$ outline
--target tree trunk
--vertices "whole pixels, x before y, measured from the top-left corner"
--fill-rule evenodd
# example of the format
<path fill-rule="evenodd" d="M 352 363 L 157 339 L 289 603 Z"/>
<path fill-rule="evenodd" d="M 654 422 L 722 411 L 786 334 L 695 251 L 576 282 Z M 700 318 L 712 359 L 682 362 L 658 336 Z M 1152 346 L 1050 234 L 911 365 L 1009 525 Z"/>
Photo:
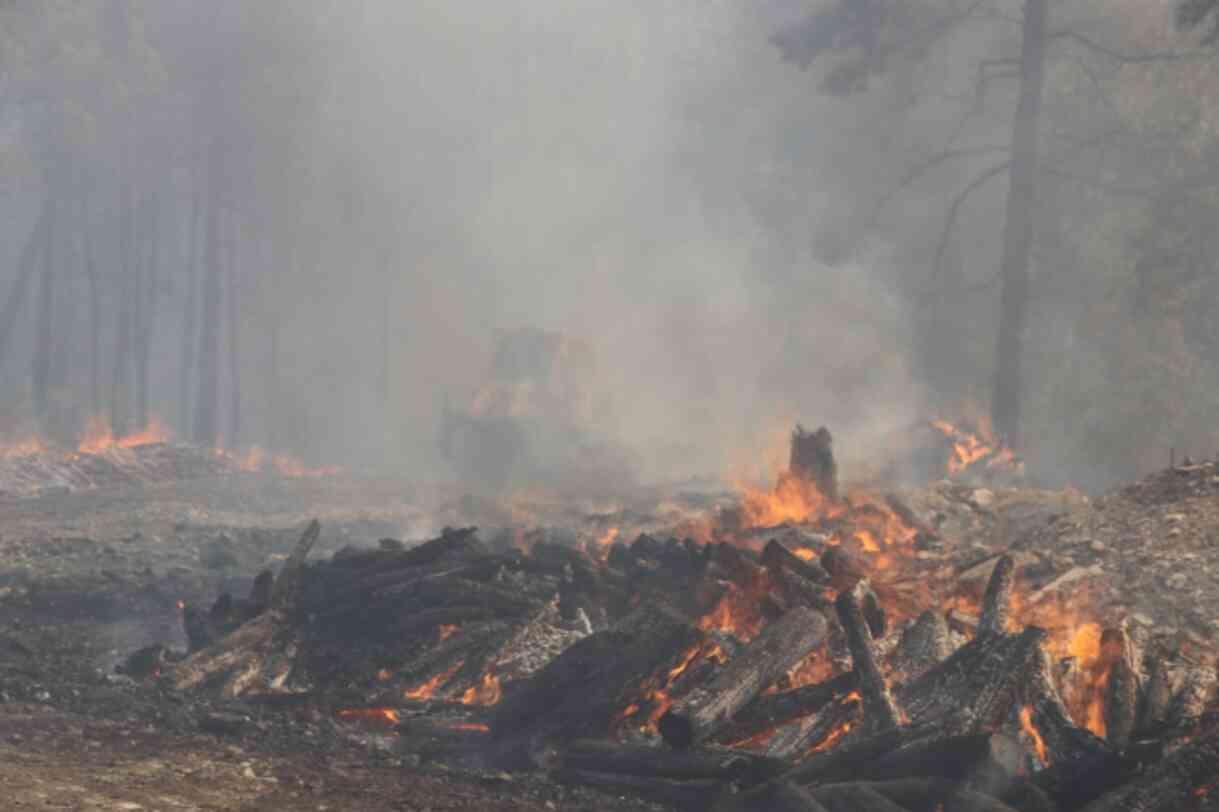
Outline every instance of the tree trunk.
<path fill-rule="evenodd" d="M 139 317 L 137 321 L 136 360 L 137 424 L 142 429 L 149 425 L 149 370 L 151 359 L 151 346 L 155 325 L 157 290 L 157 264 L 159 249 L 157 201 L 154 195 L 147 204 L 148 215 L 145 225 L 147 229 L 147 248 L 142 259 L 136 294 L 136 299 L 139 309 Z"/>
<path fill-rule="evenodd" d="M 184 311 L 182 324 L 181 361 L 179 384 L 179 425 L 184 433 L 188 431 L 191 424 L 191 414 L 192 374 L 195 368 L 197 297 L 197 277 L 200 213 L 202 209 L 199 172 L 194 171 L 192 201 L 188 224 Z"/>
<path fill-rule="evenodd" d="M 992 409 L 993 424 L 1000 435 L 1013 448 L 1021 448 L 1022 346 L 1029 296 L 1029 265 L 1032 241 L 1038 165 L 1038 137 L 1044 74 L 1046 24 L 1048 0 L 1025 0 L 1021 62 L 1021 91 L 1011 135 L 1012 152 L 1002 245 L 1000 311 Z"/>
<path fill-rule="evenodd" d="M 230 383 L 230 428 L 228 442 L 229 447 L 238 448 L 241 431 L 241 395 L 239 338 L 240 332 L 237 280 L 237 271 L 238 243 L 240 236 L 240 226 L 235 211 L 231 216 L 231 225 L 227 249 L 226 276 L 225 282 L 228 359 Z"/>
<path fill-rule="evenodd" d="M 37 266 L 38 252 L 43 245 L 44 233 L 50 226 L 51 203 L 48 199 L 23 249 L 19 262 L 17 277 L 0 314 L 0 361 L 2 361 L 9 344 L 9 339 L 21 312 L 29 282 Z"/>
<path fill-rule="evenodd" d="M 90 417 L 96 417 L 102 414 L 100 374 L 101 357 L 100 312 L 100 290 L 92 232 L 88 218 L 88 203 L 83 201 L 81 221 L 83 261 L 88 284 L 89 294 L 90 350 L 89 354 L 90 374 Z"/>
<path fill-rule="evenodd" d="M 111 429 L 117 437 L 127 433 L 129 418 L 128 370 L 130 363 L 132 336 L 132 299 L 134 292 L 133 277 L 135 270 L 132 254 L 132 217 L 131 190 L 129 182 L 123 181 L 120 193 L 119 258 L 119 307 L 115 343 L 114 367 L 111 385 Z"/>
<path fill-rule="evenodd" d="M 216 139 L 209 145 L 207 174 L 208 198 L 205 236 L 200 344 L 198 354 L 199 377 L 194 424 L 194 441 L 209 448 L 217 445 L 217 412 L 220 378 L 220 362 L 219 353 L 222 268 L 220 220 L 223 202 L 222 183 L 223 164 L 220 140 Z"/>
<path fill-rule="evenodd" d="M 49 389 L 53 338 L 54 334 L 52 321 L 53 311 L 55 274 L 54 255 L 55 221 L 56 217 L 55 205 L 52 201 L 48 206 L 48 214 L 42 237 L 42 268 L 40 280 L 38 319 L 32 369 L 32 388 L 33 406 L 37 421 L 44 427 L 50 415 Z"/>

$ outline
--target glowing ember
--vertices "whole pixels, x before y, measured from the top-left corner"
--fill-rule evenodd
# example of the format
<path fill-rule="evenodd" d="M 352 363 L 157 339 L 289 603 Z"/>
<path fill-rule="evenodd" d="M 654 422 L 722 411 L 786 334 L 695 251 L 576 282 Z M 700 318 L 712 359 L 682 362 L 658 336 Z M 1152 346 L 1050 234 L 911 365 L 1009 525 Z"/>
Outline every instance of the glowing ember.
<path fill-rule="evenodd" d="M 412 689 L 407 689 L 404 693 L 406 698 L 414 700 L 427 700 L 433 698 L 437 690 L 451 679 L 464 663 L 459 661 L 446 671 L 434 676 L 422 684 Z"/>
<path fill-rule="evenodd" d="M 367 708 L 365 709 L 346 709 L 338 711 L 337 715 L 340 719 L 351 720 L 374 721 L 396 725 L 401 721 L 398 712 L 391 708 Z"/>
<path fill-rule="evenodd" d="M 845 736 L 853 729 L 854 725 L 853 721 L 845 721 L 833 729 L 828 736 L 814 747 L 810 749 L 809 753 L 812 754 L 823 752 L 832 748 Z"/>
<path fill-rule="evenodd" d="M 1031 738 L 1038 759 L 1042 766 L 1047 766 L 1049 762 L 1047 750 L 1044 740 L 1034 724 L 1032 717 L 1032 708 L 1024 705 L 1019 712 L 1019 718 L 1021 729 Z"/>
<path fill-rule="evenodd" d="M 122 448 L 127 449 L 149 444 L 167 442 L 170 436 L 169 432 L 157 418 L 153 417 L 145 428 L 135 433 L 116 438 L 107 422 L 100 418 L 89 419 L 84 435 L 78 443 L 77 452 L 87 454 L 97 454 L 113 448 Z"/>
<path fill-rule="evenodd" d="M 439 642 L 444 642 L 460 631 L 460 626 L 455 624 L 443 624 L 438 627 L 437 631 Z"/>
<path fill-rule="evenodd" d="M 683 654 L 678 663 L 667 672 L 663 678 L 658 680 L 652 679 L 646 680 L 640 690 L 641 698 L 631 704 L 615 718 L 612 728 L 616 729 L 639 713 L 646 704 L 649 708 L 648 717 L 639 724 L 641 729 L 655 733 L 659 720 L 669 709 L 674 701 L 669 693 L 677 679 L 696 662 L 707 660 L 723 661 L 726 655 L 718 645 L 712 642 L 693 646 Z"/>
<path fill-rule="evenodd" d="M 465 691 L 460 699 L 461 703 L 467 705 L 477 705 L 488 706 L 497 704 L 502 696 L 502 690 L 498 677 L 489 670 L 483 674 L 478 683 Z"/>
<path fill-rule="evenodd" d="M 378 670 L 376 674 L 376 680 L 383 682 L 389 681 L 392 677 L 392 672 L 388 669 L 383 669 Z"/>
<path fill-rule="evenodd" d="M 490 729 L 488 725 L 480 723 L 449 723 L 442 726 L 450 730 L 461 731 L 484 732 L 489 732 Z"/>
<path fill-rule="evenodd" d="M 818 557 L 815 550 L 801 547 L 794 550 L 794 554 L 799 558 L 805 561 L 811 561 Z"/>

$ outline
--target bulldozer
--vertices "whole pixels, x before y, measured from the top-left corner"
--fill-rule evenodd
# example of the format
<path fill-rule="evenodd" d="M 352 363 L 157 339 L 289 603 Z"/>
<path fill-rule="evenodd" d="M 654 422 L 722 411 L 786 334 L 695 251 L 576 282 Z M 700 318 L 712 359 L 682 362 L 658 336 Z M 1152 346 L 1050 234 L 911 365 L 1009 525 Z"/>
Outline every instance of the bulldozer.
<path fill-rule="evenodd" d="M 488 368 L 467 406 L 458 410 L 447 402 L 443 409 L 439 434 L 440 452 L 463 483 L 495 492 L 526 485 L 559 488 L 622 484 L 633 480 L 630 456 L 609 437 L 613 408 L 608 394 L 597 390 L 598 359 L 590 344 L 556 332 L 533 328 L 497 329 Z"/>

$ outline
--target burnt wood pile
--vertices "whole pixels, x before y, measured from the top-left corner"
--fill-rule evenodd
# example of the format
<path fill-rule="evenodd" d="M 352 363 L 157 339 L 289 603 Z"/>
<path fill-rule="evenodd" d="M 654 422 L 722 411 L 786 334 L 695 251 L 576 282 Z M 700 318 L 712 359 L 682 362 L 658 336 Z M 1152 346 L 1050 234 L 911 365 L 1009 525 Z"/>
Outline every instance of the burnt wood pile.
<path fill-rule="evenodd" d="M 262 573 L 247 598 L 221 597 L 209 610 L 184 609 L 192 652 L 163 671 L 175 688 L 252 701 L 319 704 L 342 714 L 379 714 L 396 722 L 400 747 L 430 758 L 479 761 L 505 769 L 547 769 L 559 780 L 632 793 L 687 809 L 758 810 L 970 810 L 1007 812 L 1218 809 L 1219 753 L 1214 670 L 1166 651 L 1144 651 L 1120 623 L 1103 631 L 1100 659 L 1087 670 L 1049 653 L 1045 629 L 1016 626 L 1011 608 L 1017 571 L 1010 557 L 997 557 L 976 616 L 929 610 L 905 620 L 889 617 L 861 562 L 834 545 L 813 556 L 774 541 L 758 551 L 641 536 L 632 543 L 585 549 L 539 537 L 482 540 L 473 529 L 451 530 L 416 548 L 385 540 L 375 549 L 341 551 L 323 562 L 306 560 L 320 528 L 312 524 L 276 579 Z M 1103 738 L 1087 729 L 1079 707 L 1103 721 Z"/>

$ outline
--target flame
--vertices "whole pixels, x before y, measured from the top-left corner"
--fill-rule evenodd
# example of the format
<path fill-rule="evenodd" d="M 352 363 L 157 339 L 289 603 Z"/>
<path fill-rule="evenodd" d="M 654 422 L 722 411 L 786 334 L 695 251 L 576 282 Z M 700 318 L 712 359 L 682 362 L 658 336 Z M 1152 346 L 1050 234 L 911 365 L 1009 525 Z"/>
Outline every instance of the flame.
<path fill-rule="evenodd" d="M 23 439 L 5 443 L 0 443 L 0 457 L 26 457 L 47 452 L 47 446 L 40 437 L 35 435 Z"/>
<path fill-rule="evenodd" d="M 762 615 L 760 602 L 751 595 L 734 584 L 730 584 L 727 591 L 710 611 L 699 620 L 698 628 L 704 631 L 716 630 L 734 635 L 743 641 L 747 642 L 757 635 L 765 624 L 765 619 Z"/>
<path fill-rule="evenodd" d="M 378 670 L 375 676 L 378 681 L 383 682 L 389 681 L 392 677 L 392 672 L 388 669 L 382 669 Z"/>
<path fill-rule="evenodd" d="M 1043 738 L 1033 722 L 1031 706 L 1026 705 L 1019 711 L 1019 718 L 1021 729 L 1029 736 L 1033 743 L 1037 757 L 1042 766 L 1048 766 L 1049 760 L 1046 745 Z"/>
<path fill-rule="evenodd" d="M 337 716 L 342 719 L 352 719 L 378 721 L 396 725 L 400 723 L 400 716 L 396 709 L 388 708 L 368 708 L 360 709 L 345 709 L 337 711 Z"/>
<path fill-rule="evenodd" d="M 799 558 L 805 561 L 811 561 L 818 557 L 815 550 L 809 548 L 801 547 L 792 551 Z"/>
<path fill-rule="evenodd" d="M 127 449 L 142 445 L 167 442 L 171 436 L 168 430 L 156 417 L 151 418 L 148 424 L 138 432 L 116 438 L 108 423 L 103 418 L 95 417 L 88 421 L 84 434 L 78 443 L 77 452 L 84 454 L 97 454 L 113 448 L 122 448 Z"/>
<path fill-rule="evenodd" d="M 498 678 L 493 671 L 489 670 L 483 674 L 478 683 L 465 691 L 460 699 L 461 704 L 488 706 L 497 704 L 502 696 L 502 689 Z"/>
<path fill-rule="evenodd" d="M 842 512 L 841 506 L 825 497 L 813 482 L 789 471 L 782 471 L 772 489 L 767 490 L 746 486 L 742 486 L 741 505 L 742 527 L 747 528 L 771 527 L 787 523 L 802 524 L 817 519 L 830 518 Z"/>
<path fill-rule="evenodd" d="M 947 463 L 948 474 L 959 474 L 982 460 L 986 460 L 985 467 L 990 468 L 1006 467 L 1013 469 L 1018 473 L 1023 471 L 1023 463 L 1018 459 L 1013 451 L 998 440 L 988 417 L 984 413 L 971 420 L 976 426 L 975 432 L 941 419 L 930 421 L 930 425 L 952 442 L 952 451 Z"/>
<path fill-rule="evenodd" d="M 310 467 L 296 457 L 284 453 L 272 454 L 258 446 L 253 446 L 243 451 L 231 451 L 224 449 L 216 449 L 217 456 L 223 457 L 240 470 L 250 473 L 258 473 L 266 471 L 272 471 L 286 478 L 318 478 L 334 476 L 342 473 L 342 469 L 336 466 Z"/>
<path fill-rule="evenodd" d="M 835 746 L 848 733 L 854 728 L 854 722 L 848 720 L 843 722 L 838 725 L 820 742 L 808 751 L 810 755 L 828 750 Z"/>
<path fill-rule="evenodd" d="M 617 729 L 640 712 L 646 704 L 649 708 L 648 717 L 638 725 L 642 730 L 655 733 L 660 719 L 671 707 L 674 700 L 670 693 L 676 681 L 696 662 L 707 660 L 714 660 L 721 663 L 727 658 L 721 647 L 713 642 L 705 642 L 696 645 L 684 652 L 680 660 L 659 679 L 653 678 L 646 679 L 640 689 L 640 698 L 626 707 L 614 720 L 612 728 Z"/>
<path fill-rule="evenodd" d="M 460 625 L 454 624 L 442 624 L 437 628 L 438 642 L 444 642 L 460 631 Z"/>
<path fill-rule="evenodd" d="M 437 689 L 447 682 L 461 667 L 465 662 L 459 661 L 443 673 L 437 674 L 415 688 L 404 691 L 405 698 L 414 700 L 428 700 L 433 697 Z"/>
<path fill-rule="evenodd" d="M 481 723 L 460 722 L 445 724 L 442 726 L 450 730 L 461 731 L 484 732 L 489 732 L 490 729 L 488 725 Z"/>

